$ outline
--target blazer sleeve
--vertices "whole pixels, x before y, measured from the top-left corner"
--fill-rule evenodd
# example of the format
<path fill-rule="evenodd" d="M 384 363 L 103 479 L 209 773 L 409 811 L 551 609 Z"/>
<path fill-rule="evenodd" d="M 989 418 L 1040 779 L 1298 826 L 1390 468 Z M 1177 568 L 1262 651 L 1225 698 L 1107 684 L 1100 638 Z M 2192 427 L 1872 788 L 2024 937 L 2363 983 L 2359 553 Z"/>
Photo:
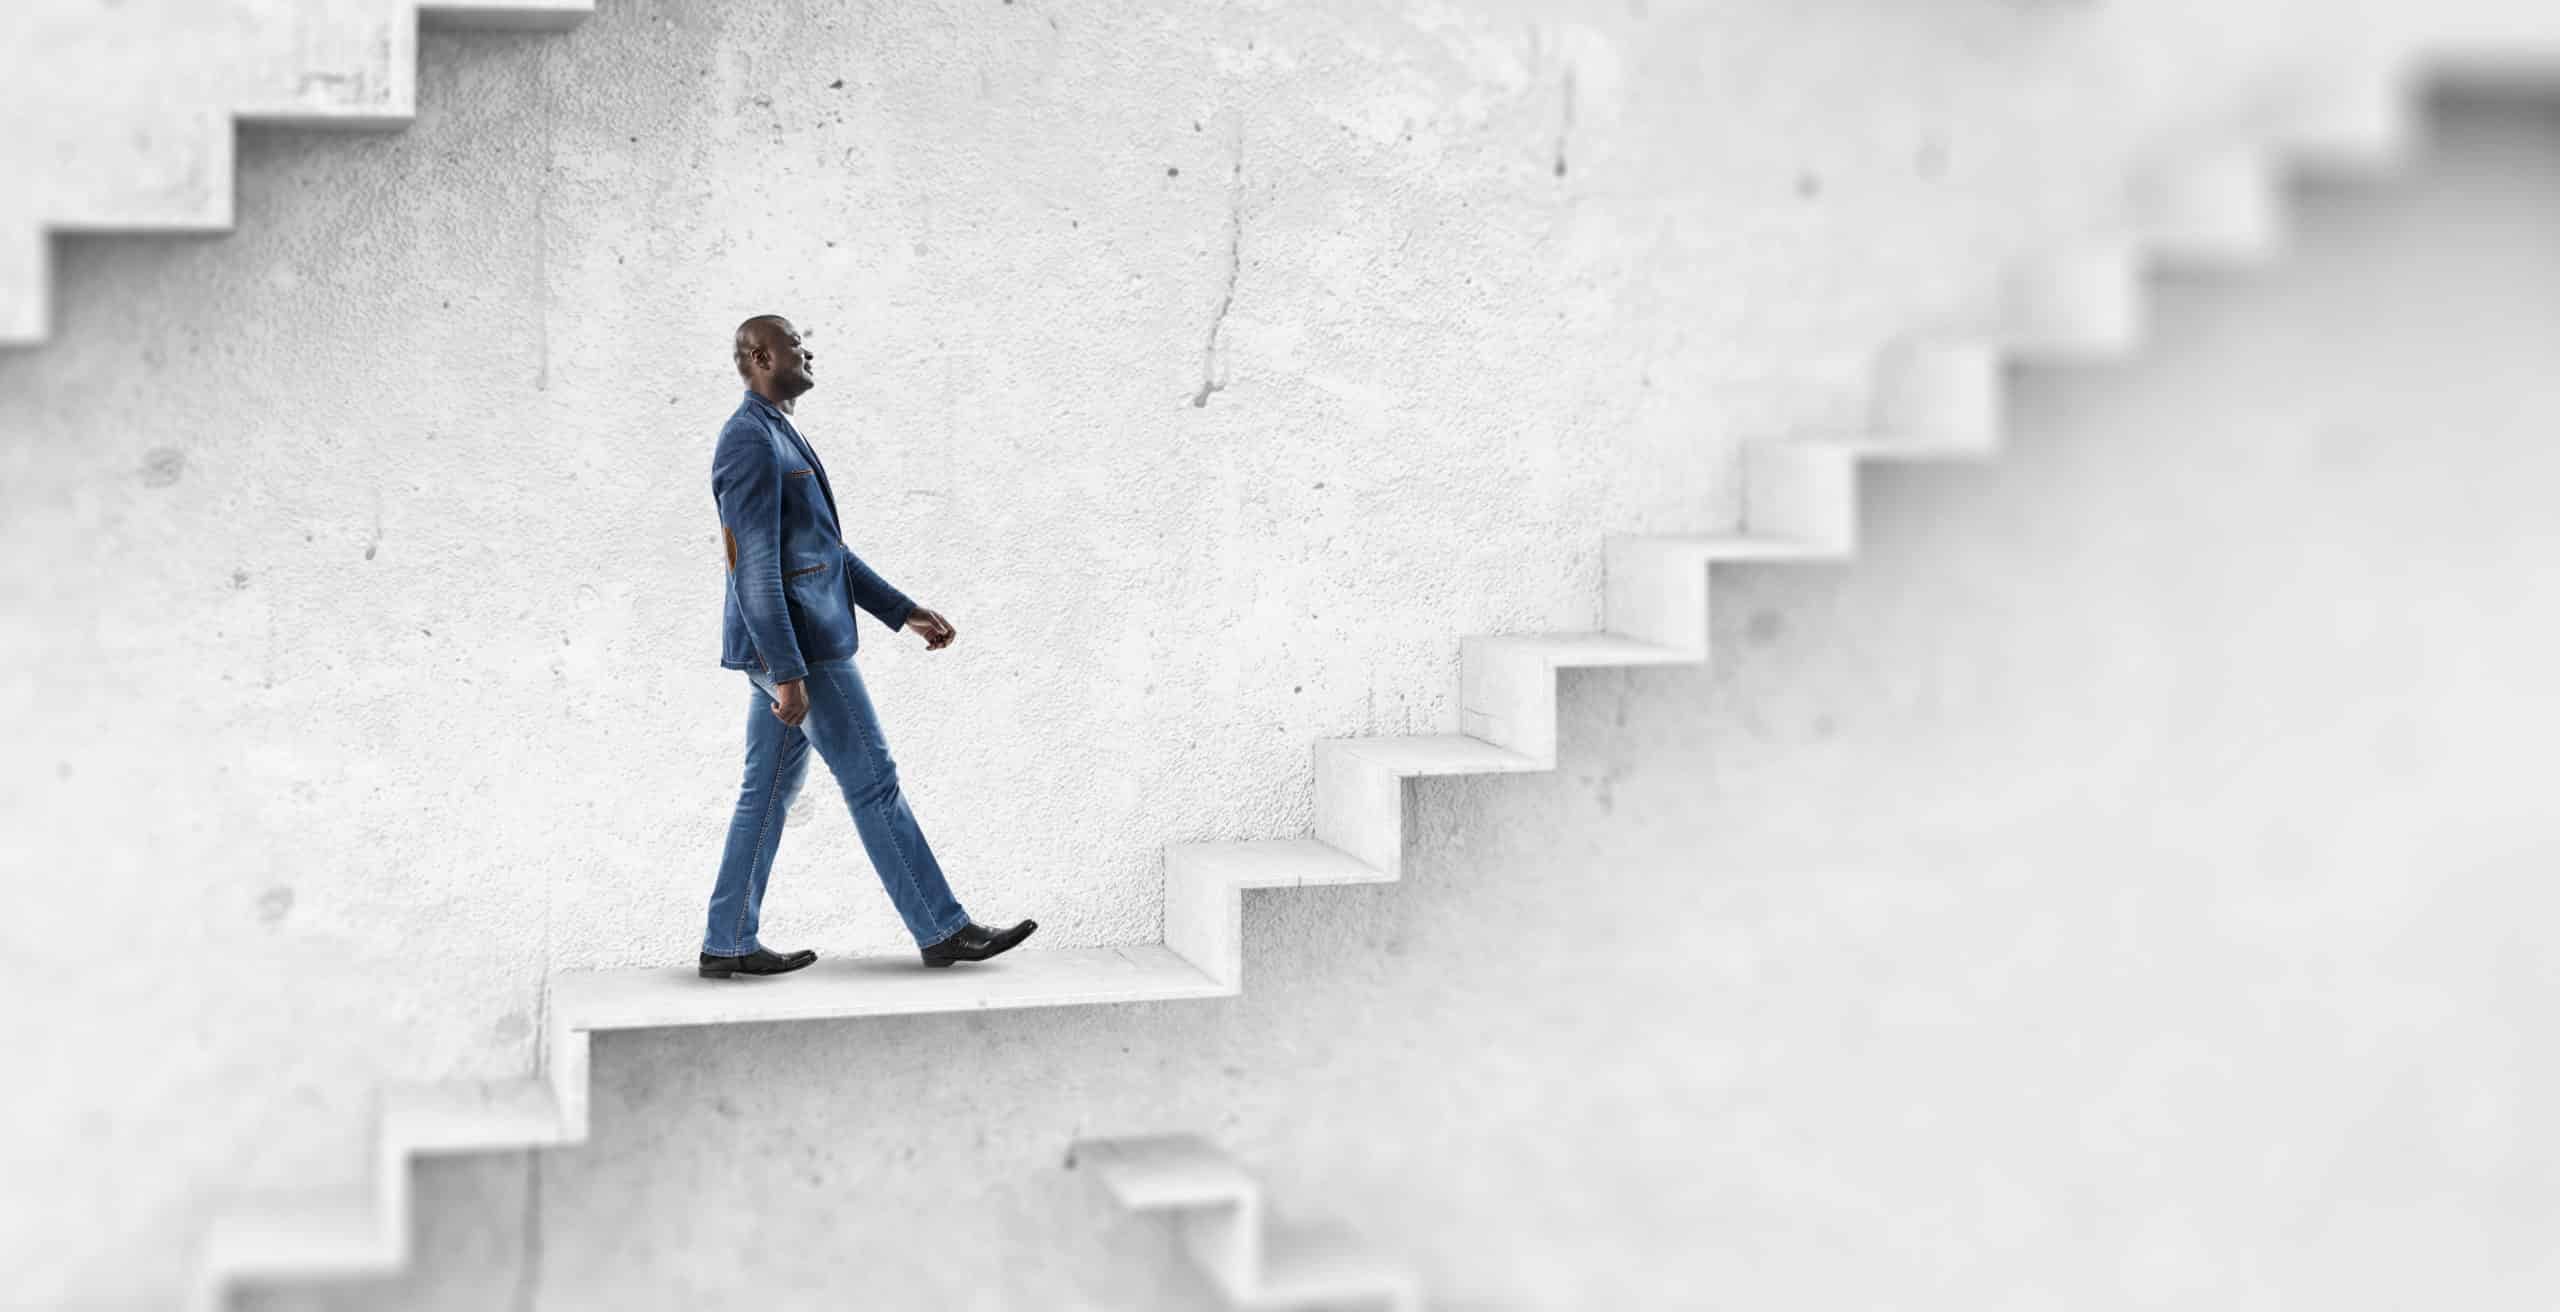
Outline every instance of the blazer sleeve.
<path fill-rule="evenodd" d="M 751 425 L 739 424 L 724 428 L 714 457 L 713 487 L 730 559 L 731 579 L 750 639 L 774 683 L 788 682 L 805 677 L 806 667 L 791 624 L 783 590 L 780 543 L 781 473 L 765 434 Z"/>
<path fill-rule="evenodd" d="M 915 605 L 907 596 L 886 581 L 848 547 L 845 552 L 848 587 L 854 602 L 893 630 L 903 629 Z"/>

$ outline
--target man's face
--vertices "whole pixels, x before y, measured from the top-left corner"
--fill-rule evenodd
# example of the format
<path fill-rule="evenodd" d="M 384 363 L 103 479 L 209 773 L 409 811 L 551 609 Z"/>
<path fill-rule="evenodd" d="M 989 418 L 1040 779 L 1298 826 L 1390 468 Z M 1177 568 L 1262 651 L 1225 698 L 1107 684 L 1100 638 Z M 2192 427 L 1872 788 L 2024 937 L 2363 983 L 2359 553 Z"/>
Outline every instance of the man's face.
<path fill-rule="evenodd" d="M 786 320 L 769 325 L 766 330 L 765 347 L 771 357 L 772 380 L 775 391 L 785 398 L 801 395 L 814 387 L 814 353 L 804 343 L 798 330 Z"/>

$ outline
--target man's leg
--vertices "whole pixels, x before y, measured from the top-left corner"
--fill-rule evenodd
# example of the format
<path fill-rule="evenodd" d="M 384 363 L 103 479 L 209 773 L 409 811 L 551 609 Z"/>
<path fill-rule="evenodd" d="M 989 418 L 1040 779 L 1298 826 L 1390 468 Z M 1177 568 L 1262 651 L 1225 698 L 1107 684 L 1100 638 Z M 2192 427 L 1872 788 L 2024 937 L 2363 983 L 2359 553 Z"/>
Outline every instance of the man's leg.
<path fill-rule="evenodd" d="M 871 702 L 851 658 L 811 663 L 806 682 L 810 709 L 800 728 L 836 777 L 871 862 L 911 936 L 921 947 L 938 943 L 970 923 L 967 915 L 954 897 L 903 796 Z"/>
<path fill-rule="evenodd" d="M 760 905 L 779 846 L 785 816 L 805 777 L 809 742 L 801 729 L 783 723 L 771 711 L 772 696 L 764 686 L 752 688 L 746 735 L 745 775 L 739 800 L 734 811 L 710 903 L 702 953 L 726 958 L 755 953 Z"/>

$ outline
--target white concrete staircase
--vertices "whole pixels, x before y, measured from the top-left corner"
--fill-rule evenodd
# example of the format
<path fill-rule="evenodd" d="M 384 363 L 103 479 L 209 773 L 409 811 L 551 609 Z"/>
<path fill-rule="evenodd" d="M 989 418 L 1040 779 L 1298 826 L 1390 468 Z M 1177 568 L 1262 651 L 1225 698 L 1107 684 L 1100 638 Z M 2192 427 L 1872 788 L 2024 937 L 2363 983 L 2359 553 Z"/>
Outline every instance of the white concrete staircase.
<path fill-rule="evenodd" d="M 1257 1178 L 1209 1141 L 1189 1134 L 1083 1140 L 1071 1150 L 1070 1165 L 1092 1171 L 1106 1194 L 1128 1211 L 1170 1216 L 1183 1250 L 1234 1309 L 1256 1312 L 1309 1312 L 1357 1309 L 1379 1312 L 1418 1312 L 1424 1302 L 1417 1274 L 1392 1256 L 1373 1251 L 1339 1226 L 1274 1221 Z"/>
<path fill-rule="evenodd" d="M 559 973 L 549 980 L 539 1075 L 521 1081 L 396 1089 L 383 1096 L 371 1193 L 301 1208 L 230 1215 L 207 1236 L 195 1305 L 215 1307 L 236 1284 L 393 1273 L 410 1256 L 410 1165 L 417 1156 L 552 1148 L 586 1139 L 590 1042 L 597 1033 L 650 1028 L 1212 998 L 1241 991 L 1243 891 L 1396 881 L 1404 868 L 1407 778 L 1540 771 L 1555 766 L 1557 675 L 1561 669 L 1698 663 L 1707 660 L 1711 570 L 1717 563 L 1841 559 L 1856 550 L 1859 472 L 1869 460 L 1983 460 L 2000 449 L 2004 370 L 2013 362 L 2111 358 L 2139 345 L 2145 272 L 2163 266 L 2221 267 L 2265 259 L 2281 249 L 2287 174 L 2298 167 L 2384 171 L 2413 146 L 2413 77 L 2395 68 L 2309 95 L 2278 123 L 2156 171 L 2127 199 L 2125 225 L 2029 262 L 2012 281 L 1999 324 L 1913 337 L 1881 353 L 1866 432 L 1749 447 L 1742 524 L 1735 532 L 1609 538 L 1602 631 L 1472 636 L 1461 640 L 1462 722 L 1449 734 L 1321 741 L 1314 745 L 1316 818 L 1312 835 L 1167 847 L 1163 941 L 1096 949 L 1027 951 L 963 970 L 924 972 L 908 957 L 829 961 L 776 981 L 703 982 L 688 968 Z M 1223 1289 L 1265 1299 L 1295 1290 L 1296 1249 L 1253 1251 L 1258 1194 L 1208 1147 L 1170 1138 L 1083 1149 L 1124 1204 L 1197 1214 L 1195 1247 Z M 1317 1245 L 1303 1261 L 1324 1271 L 1342 1249 Z"/>
<path fill-rule="evenodd" d="M 0 197 L 0 347 L 44 342 L 51 327 L 51 237 L 53 233 L 227 232 L 234 223 L 234 135 L 238 123 L 390 129 L 415 117 L 419 25 L 564 29 L 593 11 L 594 0 L 143 0 L 12 0 L 5 22 L 12 47 L 12 75 L 0 89 L 0 176 L 9 180 Z M 134 52 L 177 52 L 186 57 L 138 63 Z"/>

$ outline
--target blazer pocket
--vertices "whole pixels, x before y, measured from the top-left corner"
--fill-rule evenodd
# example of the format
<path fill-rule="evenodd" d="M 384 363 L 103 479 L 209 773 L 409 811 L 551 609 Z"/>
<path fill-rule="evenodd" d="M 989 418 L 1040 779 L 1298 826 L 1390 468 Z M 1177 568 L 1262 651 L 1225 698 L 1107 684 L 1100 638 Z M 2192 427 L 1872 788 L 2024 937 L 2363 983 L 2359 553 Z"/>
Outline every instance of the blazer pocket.
<path fill-rule="evenodd" d="M 813 476 L 815 470 L 807 468 L 785 471 L 784 477 L 788 478 Z"/>
<path fill-rule="evenodd" d="M 827 564 L 818 564 L 792 570 L 785 573 L 783 577 L 787 580 L 818 572 L 828 568 Z"/>

